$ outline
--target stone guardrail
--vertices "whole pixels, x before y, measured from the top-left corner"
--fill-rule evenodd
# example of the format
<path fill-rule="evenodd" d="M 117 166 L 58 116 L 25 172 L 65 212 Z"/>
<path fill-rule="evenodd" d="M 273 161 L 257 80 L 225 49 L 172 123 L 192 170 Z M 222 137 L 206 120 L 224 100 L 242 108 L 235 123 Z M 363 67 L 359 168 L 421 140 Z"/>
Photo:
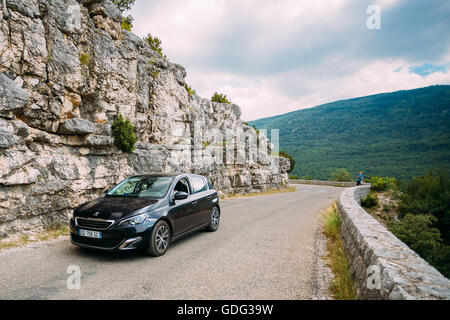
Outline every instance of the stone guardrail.
<path fill-rule="evenodd" d="M 339 200 L 339 206 L 342 223 L 341 228 L 345 251 L 349 260 L 351 270 L 354 276 L 355 283 L 358 299 L 450 299 L 450 280 L 445 277 L 390 232 L 380 223 L 363 209 L 360 205 L 360 200 L 370 192 L 370 185 L 345 189 L 341 194 Z"/>
<path fill-rule="evenodd" d="M 301 184 L 320 185 L 334 186 L 341 187 L 352 187 L 356 185 L 356 183 L 354 182 L 343 182 L 329 181 L 313 180 L 293 179 L 289 179 L 289 183 L 292 184 Z"/>

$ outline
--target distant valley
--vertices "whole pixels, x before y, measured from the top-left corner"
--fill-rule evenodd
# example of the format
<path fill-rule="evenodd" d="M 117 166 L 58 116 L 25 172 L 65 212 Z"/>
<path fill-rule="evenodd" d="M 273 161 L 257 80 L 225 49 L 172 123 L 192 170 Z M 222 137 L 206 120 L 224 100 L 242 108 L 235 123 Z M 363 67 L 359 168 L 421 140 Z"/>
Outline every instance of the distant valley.
<path fill-rule="evenodd" d="M 380 94 L 329 103 L 312 108 L 299 110 L 285 114 L 248 122 L 260 129 L 272 129 L 280 129 L 280 150 L 285 150 L 296 158 L 296 165 L 291 174 L 324 180 L 328 179 L 332 170 L 336 168 L 344 168 L 354 175 L 361 170 L 367 175 L 391 176 L 401 180 L 424 174 L 430 169 L 437 167 L 450 169 L 450 85 L 438 85 L 424 88 Z"/>

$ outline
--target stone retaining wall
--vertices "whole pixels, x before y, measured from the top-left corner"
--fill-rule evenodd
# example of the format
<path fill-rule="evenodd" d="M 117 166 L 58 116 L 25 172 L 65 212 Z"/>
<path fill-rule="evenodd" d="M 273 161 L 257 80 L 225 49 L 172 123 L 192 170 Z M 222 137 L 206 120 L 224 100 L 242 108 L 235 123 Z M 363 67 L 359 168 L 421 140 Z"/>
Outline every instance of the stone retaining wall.
<path fill-rule="evenodd" d="M 289 183 L 292 184 L 301 184 L 320 185 L 334 186 L 341 187 L 351 187 L 355 186 L 355 182 L 343 182 L 331 181 L 313 180 L 293 179 L 289 179 Z"/>
<path fill-rule="evenodd" d="M 341 229 L 345 250 L 350 262 L 352 272 L 354 276 L 358 299 L 450 299 L 450 281 L 441 274 L 390 232 L 359 205 L 361 198 L 365 197 L 370 191 L 370 185 L 366 186 L 348 188 L 341 193 L 339 200 L 339 206 L 342 222 Z"/>

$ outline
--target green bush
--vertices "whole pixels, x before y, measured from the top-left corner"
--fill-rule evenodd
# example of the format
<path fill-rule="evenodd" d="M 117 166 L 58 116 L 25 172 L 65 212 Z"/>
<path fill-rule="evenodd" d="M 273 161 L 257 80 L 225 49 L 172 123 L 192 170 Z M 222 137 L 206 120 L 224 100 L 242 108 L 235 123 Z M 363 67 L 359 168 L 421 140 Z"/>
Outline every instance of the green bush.
<path fill-rule="evenodd" d="M 289 179 L 294 179 L 296 180 L 301 179 L 296 175 L 289 175 Z"/>
<path fill-rule="evenodd" d="M 303 180 L 312 180 L 312 177 L 308 175 L 305 175 L 300 178 Z"/>
<path fill-rule="evenodd" d="M 131 31 L 133 26 L 132 21 L 133 23 L 133 19 L 134 20 L 131 15 L 126 16 L 128 17 L 122 17 L 121 28 L 122 29 L 127 31 Z"/>
<path fill-rule="evenodd" d="M 279 156 L 285 158 L 289 160 L 290 164 L 290 168 L 287 172 L 289 173 L 294 169 L 296 162 L 292 155 L 289 154 L 285 151 L 283 150 L 279 152 Z"/>
<path fill-rule="evenodd" d="M 396 190 L 398 186 L 398 183 L 396 179 L 391 177 L 379 177 L 375 176 L 368 179 L 367 178 L 367 182 L 371 183 L 371 190 L 376 191 L 381 191 Z"/>
<path fill-rule="evenodd" d="M 81 65 L 83 66 L 87 66 L 90 62 L 90 60 L 91 58 L 89 53 L 81 53 L 79 56 L 79 60 Z"/>
<path fill-rule="evenodd" d="M 114 140 L 114 144 L 121 150 L 125 152 L 130 152 L 134 151 L 137 140 L 134 129 L 134 127 L 128 119 L 125 120 L 120 113 L 114 120 L 112 125 L 112 129 Z"/>
<path fill-rule="evenodd" d="M 369 193 L 366 198 L 362 199 L 361 200 L 361 206 L 365 208 L 369 208 L 378 205 L 378 199 L 377 197 L 372 195 Z"/>
<path fill-rule="evenodd" d="M 398 209 L 400 213 L 400 218 L 408 214 L 430 214 L 437 218 L 436 226 L 440 231 L 445 244 L 450 245 L 450 180 L 448 171 L 438 169 L 434 171 L 430 171 L 424 176 L 414 178 L 412 181 L 403 185 L 400 196 L 400 201 L 398 205 Z"/>
<path fill-rule="evenodd" d="M 134 6 L 135 0 L 112 0 L 113 3 L 121 12 L 132 9 L 131 8 L 133 4 Z"/>
<path fill-rule="evenodd" d="M 195 95 L 196 93 L 196 91 L 189 86 L 190 85 L 185 84 L 185 87 L 187 91 L 189 96 Z"/>
<path fill-rule="evenodd" d="M 432 225 L 438 220 L 432 214 L 407 214 L 400 220 L 389 224 L 389 230 L 423 258 L 447 277 L 450 277 L 450 246 L 443 244 L 439 230 Z"/>
<path fill-rule="evenodd" d="M 152 50 L 153 50 L 158 53 L 161 57 L 165 57 L 165 56 L 162 51 L 162 47 L 161 46 L 162 42 L 158 37 L 154 37 L 150 34 L 146 34 L 148 35 L 142 39 L 149 44 Z"/>
<path fill-rule="evenodd" d="M 353 181 L 352 177 L 348 171 L 342 168 L 340 169 L 334 169 L 330 176 L 330 181 L 349 182 Z"/>
<path fill-rule="evenodd" d="M 225 103 L 230 104 L 231 102 L 232 101 L 228 100 L 227 95 L 223 94 L 222 94 L 215 92 L 213 96 L 211 97 L 211 101 L 214 102 L 221 103 Z"/>

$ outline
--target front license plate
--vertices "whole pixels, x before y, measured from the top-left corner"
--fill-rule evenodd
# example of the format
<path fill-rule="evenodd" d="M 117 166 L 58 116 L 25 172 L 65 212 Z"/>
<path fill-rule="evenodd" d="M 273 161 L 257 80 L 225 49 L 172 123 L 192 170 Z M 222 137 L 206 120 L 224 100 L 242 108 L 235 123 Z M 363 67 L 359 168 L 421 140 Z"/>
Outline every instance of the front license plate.
<path fill-rule="evenodd" d="M 79 229 L 78 232 L 79 235 L 81 236 L 93 238 L 100 239 L 102 238 L 102 233 L 98 231 L 93 231 L 89 230 Z"/>

